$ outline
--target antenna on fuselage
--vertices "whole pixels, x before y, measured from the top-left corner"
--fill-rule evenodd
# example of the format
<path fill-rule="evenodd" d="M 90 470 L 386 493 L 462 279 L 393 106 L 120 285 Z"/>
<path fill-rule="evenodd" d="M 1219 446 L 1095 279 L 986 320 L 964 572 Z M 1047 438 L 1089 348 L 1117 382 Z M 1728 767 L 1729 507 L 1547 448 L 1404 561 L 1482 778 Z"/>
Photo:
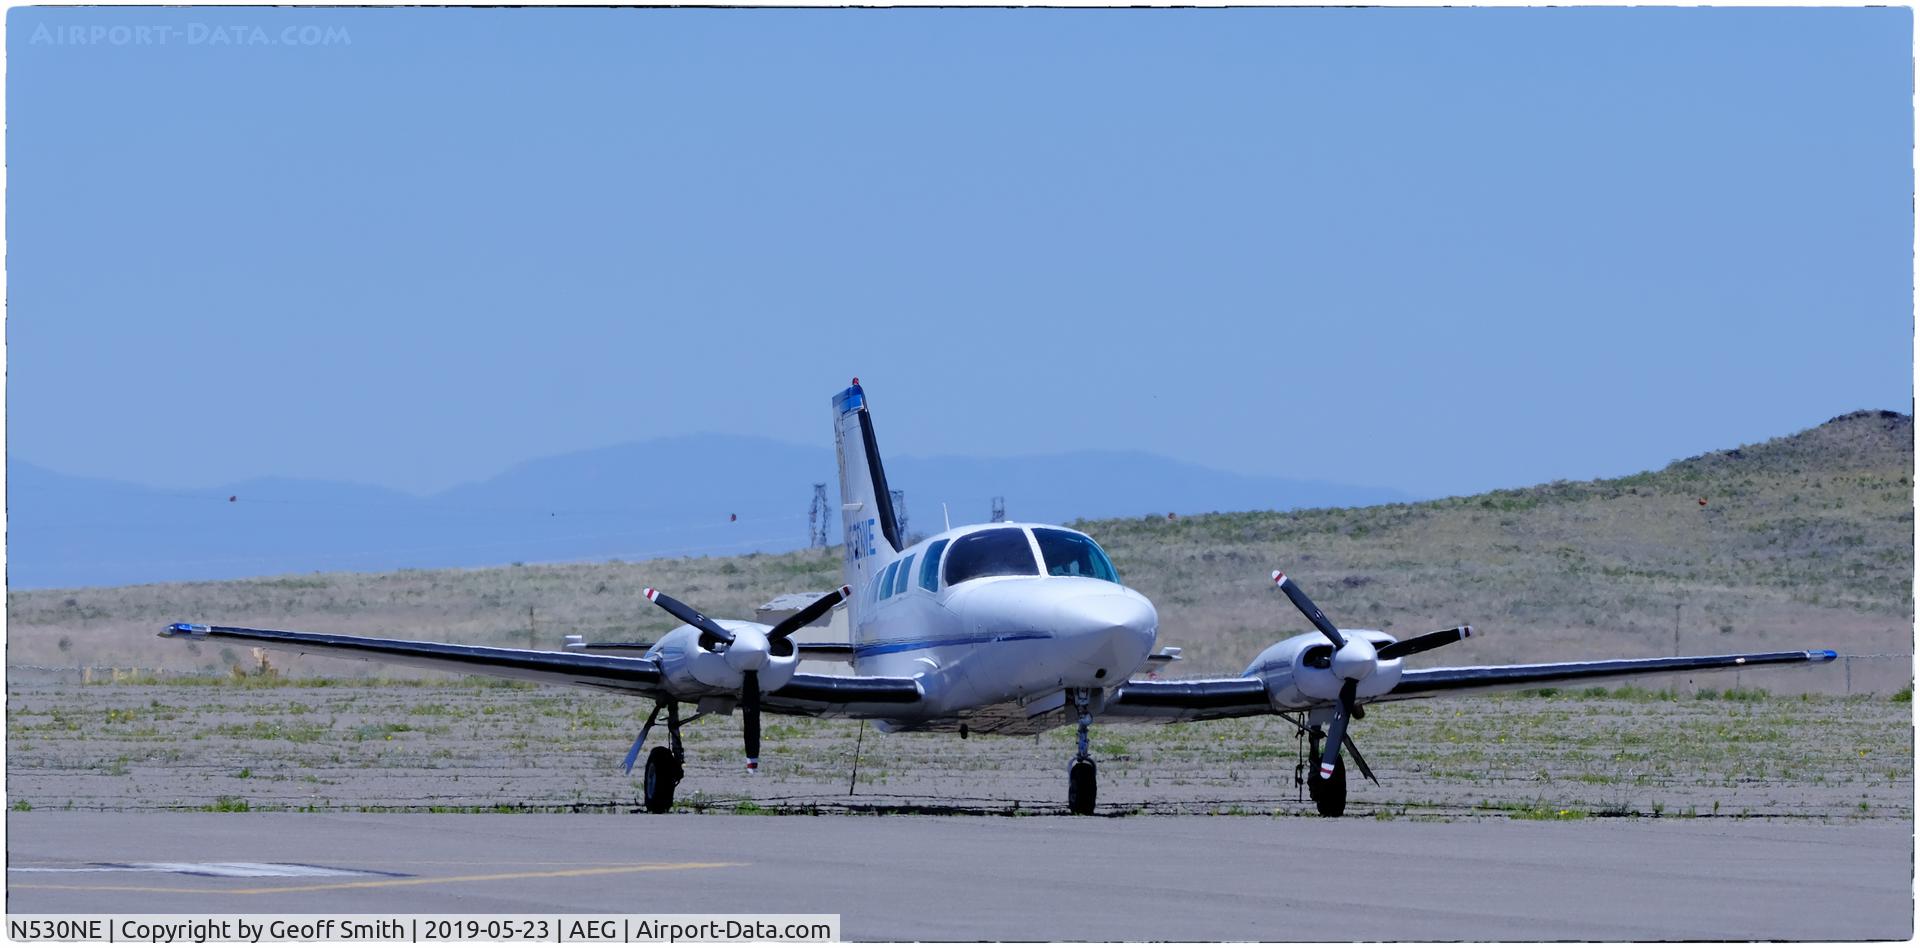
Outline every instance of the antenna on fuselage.
<path fill-rule="evenodd" d="M 947 531 L 952 530 L 951 525 L 950 516 L 947 503 L 942 501 L 943 523 L 943 529 Z"/>

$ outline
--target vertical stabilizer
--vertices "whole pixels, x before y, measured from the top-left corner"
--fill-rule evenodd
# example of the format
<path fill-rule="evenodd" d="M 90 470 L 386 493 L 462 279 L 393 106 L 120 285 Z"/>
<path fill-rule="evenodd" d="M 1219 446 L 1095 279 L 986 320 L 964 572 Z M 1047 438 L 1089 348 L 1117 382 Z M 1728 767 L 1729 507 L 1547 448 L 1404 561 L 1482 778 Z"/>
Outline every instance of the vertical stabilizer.
<path fill-rule="evenodd" d="M 861 387 L 856 378 L 851 386 L 834 397 L 835 435 L 841 482 L 842 519 L 845 543 L 845 582 L 862 591 L 870 579 L 903 549 L 871 419 Z"/>

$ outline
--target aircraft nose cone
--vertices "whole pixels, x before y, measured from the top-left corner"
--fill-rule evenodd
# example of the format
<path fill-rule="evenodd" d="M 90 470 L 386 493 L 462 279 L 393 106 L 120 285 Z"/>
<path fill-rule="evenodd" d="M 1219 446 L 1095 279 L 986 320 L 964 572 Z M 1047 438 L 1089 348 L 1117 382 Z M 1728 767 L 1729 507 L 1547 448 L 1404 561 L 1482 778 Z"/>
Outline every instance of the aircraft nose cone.
<path fill-rule="evenodd" d="M 1157 613 L 1151 604 L 1142 598 L 1117 595 L 1097 595 L 1077 598 L 1062 604 L 1059 631 L 1063 636 L 1084 641 L 1093 646 L 1089 660 L 1123 673 L 1130 671 L 1143 660 L 1152 647 L 1157 630 Z"/>
<path fill-rule="evenodd" d="M 1332 660 L 1332 671 L 1340 678 L 1354 680 L 1364 678 L 1374 672 L 1378 664 L 1377 649 L 1365 639 L 1356 635 L 1348 637 L 1346 645 L 1335 653 Z"/>
<path fill-rule="evenodd" d="M 723 655 L 729 667 L 742 672 L 753 671 L 757 672 L 765 668 L 768 663 L 770 650 L 770 643 L 764 634 L 756 630 L 748 629 L 735 632 L 733 642 Z"/>
<path fill-rule="evenodd" d="M 1073 622 L 1080 630 L 1096 632 L 1121 630 L 1135 632 L 1152 631 L 1157 625 L 1157 615 L 1151 604 L 1136 598 L 1114 595 L 1100 595 L 1075 599 L 1068 607 Z"/>

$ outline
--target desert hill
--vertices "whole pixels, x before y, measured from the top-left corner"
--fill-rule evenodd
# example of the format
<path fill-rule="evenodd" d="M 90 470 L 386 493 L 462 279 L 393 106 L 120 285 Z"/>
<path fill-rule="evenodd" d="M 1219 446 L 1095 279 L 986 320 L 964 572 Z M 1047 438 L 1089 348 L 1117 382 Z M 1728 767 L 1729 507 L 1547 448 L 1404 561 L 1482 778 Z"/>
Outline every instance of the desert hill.
<path fill-rule="evenodd" d="M 1269 569 L 1285 568 L 1344 626 L 1381 628 L 1402 636 L 1471 621 L 1478 636 L 1422 660 L 1425 665 L 1672 654 L 1677 627 L 1682 652 L 1828 647 L 1851 653 L 1911 653 L 1913 620 L 1913 419 L 1893 412 L 1856 412 L 1793 435 L 1677 461 L 1662 469 L 1621 478 L 1549 484 L 1425 502 L 1289 511 L 1145 516 L 1077 523 L 1108 547 L 1127 582 L 1153 598 L 1161 611 L 1161 642 L 1186 648 L 1181 674 L 1235 673 L 1270 640 L 1307 627 L 1267 580 Z M 523 645 L 530 637 L 551 648 L 565 632 L 612 637 L 656 635 L 672 621 L 640 600 L 639 589 L 656 584 L 716 615 L 744 615 L 777 593 L 828 588 L 838 581 L 839 553 L 830 551 L 492 568 L 289 575 L 245 580 L 9 593 L 9 663 L 53 666 L 83 664 L 223 671 L 237 656 L 195 653 L 151 634 L 167 621 L 186 620 Z M 290 658 L 287 667 L 329 673 L 367 673 L 373 666 Z M 1888 660 L 1888 673 L 1905 682 L 1907 664 Z"/>

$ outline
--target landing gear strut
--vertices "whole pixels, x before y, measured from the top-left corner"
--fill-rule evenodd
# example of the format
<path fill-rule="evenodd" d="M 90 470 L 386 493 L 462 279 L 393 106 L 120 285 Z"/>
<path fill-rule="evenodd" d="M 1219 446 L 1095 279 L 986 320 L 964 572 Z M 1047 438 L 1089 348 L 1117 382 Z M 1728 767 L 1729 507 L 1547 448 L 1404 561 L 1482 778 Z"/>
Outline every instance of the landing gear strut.
<path fill-rule="evenodd" d="M 1092 722 L 1090 689 L 1078 688 L 1069 692 L 1078 716 L 1077 727 L 1077 751 L 1069 772 L 1068 804 L 1070 813 L 1077 815 L 1090 815 L 1094 812 L 1097 795 L 1097 767 L 1089 752 L 1089 730 Z"/>
<path fill-rule="evenodd" d="M 655 746 L 646 759 L 643 786 L 643 804 L 648 813 L 665 813 L 671 808 L 676 787 L 684 775 L 684 749 L 681 738 L 678 702 L 669 700 L 666 704 L 669 746 Z"/>
<path fill-rule="evenodd" d="M 1316 806 L 1317 812 L 1323 817 L 1340 817 L 1344 812 L 1346 801 L 1346 778 L 1344 756 L 1336 758 L 1335 770 L 1330 778 L 1322 778 L 1311 762 L 1321 760 L 1325 731 L 1317 726 L 1308 729 L 1312 754 L 1308 759 L 1307 789 Z"/>

